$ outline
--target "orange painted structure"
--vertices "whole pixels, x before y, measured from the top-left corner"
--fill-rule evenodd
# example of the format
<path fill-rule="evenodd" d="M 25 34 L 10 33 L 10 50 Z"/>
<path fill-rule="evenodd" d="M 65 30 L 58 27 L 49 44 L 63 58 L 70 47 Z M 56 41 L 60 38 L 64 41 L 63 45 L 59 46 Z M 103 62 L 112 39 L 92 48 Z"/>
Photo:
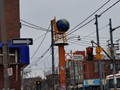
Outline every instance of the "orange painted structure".
<path fill-rule="evenodd" d="M 66 71 L 65 58 L 65 54 L 64 45 L 68 45 L 67 42 L 66 36 L 65 32 L 59 32 L 57 28 L 56 21 L 56 19 L 52 19 L 54 20 L 51 22 L 53 22 L 54 34 L 54 45 L 58 46 L 59 52 L 59 77 L 60 81 L 59 79 L 60 85 L 60 90 L 66 90 L 66 72 L 65 69 Z"/>
<path fill-rule="evenodd" d="M 65 69 L 66 69 L 65 64 L 65 55 L 64 44 L 63 46 L 62 44 L 58 46 L 59 50 L 59 70 L 60 82 L 60 86 L 61 88 L 65 88 L 66 86 L 66 82 Z"/>

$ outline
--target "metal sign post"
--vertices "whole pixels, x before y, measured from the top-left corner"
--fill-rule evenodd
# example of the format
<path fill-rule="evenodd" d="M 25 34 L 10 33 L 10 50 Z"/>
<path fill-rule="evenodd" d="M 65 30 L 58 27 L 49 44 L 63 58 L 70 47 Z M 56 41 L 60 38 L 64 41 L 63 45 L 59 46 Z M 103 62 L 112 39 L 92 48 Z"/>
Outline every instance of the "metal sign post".
<path fill-rule="evenodd" d="M 0 20 L 1 24 L 1 35 L 3 47 L 3 67 L 4 81 L 4 88 L 5 90 L 9 90 L 10 89 L 9 82 L 8 69 L 9 64 L 8 60 L 9 62 L 8 57 L 8 50 L 7 41 L 6 28 L 5 18 L 4 9 L 4 0 L 0 0 L 0 18 L 1 22 Z"/>
<path fill-rule="evenodd" d="M 99 61 L 99 73 L 100 85 L 100 90 L 103 90 L 102 81 L 102 63 L 100 59 Z M 95 15 L 96 22 L 95 23 L 96 27 L 96 31 L 97 41 L 98 46 L 99 44 L 99 36 L 98 23 L 98 15 Z"/>

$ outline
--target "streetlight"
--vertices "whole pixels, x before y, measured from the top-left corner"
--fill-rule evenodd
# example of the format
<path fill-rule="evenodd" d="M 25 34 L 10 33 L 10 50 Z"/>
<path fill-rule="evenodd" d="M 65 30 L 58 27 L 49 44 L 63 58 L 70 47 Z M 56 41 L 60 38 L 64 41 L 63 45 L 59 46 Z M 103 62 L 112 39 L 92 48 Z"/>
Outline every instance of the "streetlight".
<path fill-rule="evenodd" d="M 74 38 L 78 38 L 76 39 L 80 41 L 81 39 L 79 35 L 77 36 L 68 37 L 67 41 L 68 40 L 73 39 Z"/>
<path fill-rule="evenodd" d="M 76 76 L 75 65 L 75 61 L 73 57 L 73 75 L 74 79 L 73 84 L 74 82 L 73 86 L 74 90 L 76 89 L 76 84 L 79 82 L 76 80 Z M 81 39 L 79 35 L 77 36 L 72 36 L 67 38 L 67 40 L 70 40 L 75 38 L 75 40 L 76 38 L 79 42 Z M 71 54 L 74 54 L 72 52 L 71 50 Z M 68 66 L 67 67 L 68 69 Z M 67 85 L 67 87 L 68 87 L 68 86 Z"/>

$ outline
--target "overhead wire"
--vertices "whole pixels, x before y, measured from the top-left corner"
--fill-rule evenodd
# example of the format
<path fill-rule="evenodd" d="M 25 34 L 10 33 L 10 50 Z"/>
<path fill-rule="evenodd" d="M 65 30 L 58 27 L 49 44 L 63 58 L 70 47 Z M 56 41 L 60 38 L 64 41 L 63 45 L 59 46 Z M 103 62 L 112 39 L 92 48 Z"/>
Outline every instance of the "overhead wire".
<path fill-rule="evenodd" d="M 82 24 L 92 16 L 102 8 L 107 4 L 108 4 L 110 0 L 108 0 L 108 1 L 103 4 L 103 5 L 90 15 L 84 20 L 79 24 L 72 29 L 70 30 L 69 31 L 68 33 L 67 31 L 68 35 L 69 35 L 71 31 L 71 33 L 72 33 L 74 29 L 81 25 Z M 90 20 L 90 22 L 92 21 L 94 20 Z M 87 24 L 86 22 L 85 26 Z"/>
<path fill-rule="evenodd" d="M 49 58 L 51 54 L 49 54 L 49 55 L 45 57 L 42 61 L 36 63 L 41 63 L 46 60 L 48 60 L 48 58 Z M 52 66 L 50 67 L 43 68 L 39 67 L 39 69 L 48 69 L 52 68 Z M 55 57 L 56 55 L 58 51 L 56 51 L 55 53 Z M 55 64 L 56 65 L 58 61 L 56 61 Z"/>
<path fill-rule="evenodd" d="M 67 35 L 69 35 L 73 33 L 79 29 L 85 26 L 91 22 L 96 18 L 91 19 L 90 21 L 89 21 L 80 27 L 78 28 L 77 27 L 80 26 L 81 24 L 84 23 L 85 21 L 88 20 L 90 17 L 93 16 L 96 12 L 98 12 L 100 9 L 103 8 L 104 6 L 107 5 L 111 0 L 109 0 L 103 4 L 101 7 L 99 8 L 79 24 L 73 28 L 73 29 L 69 30 L 69 32 L 67 32 Z M 30 26 L 31 28 L 38 29 L 40 28 L 40 30 L 45 30 L 46 31 L 47 29 L 38 26 L 31 23 L 30 23 L 24 20 L 20 19 L 22 21 L 33 26 L 35 26 L 35 27 L 32 27 Z M 110 6 L 110 7 L 105 10 L 99 16 L 101 16 L 101 15 L 117 4 L 120 0 L 117 1 L 117 2 L 115 2 L 113 5 Z M 21 24 L 29 27 L 29 25 Z M 38 27 L 38 28 L 35 28 L 35 27 Z M 48 30 L 49 32 L 50 30 Z M 77 29 L 76 29 L 77 28 Z M 75 30 L 74 29 L 75 29 Z M 74 30 L 74 31 L 73 30 Z"/>
<path fill-rule="evenodd" d="M 48 54 L 46 53 L 50 50 L 51 46 L 39 57 L 39 58 L 34 61 L 29 65 L 27 66 L 31 67 L 36 64 L 43 58 L 45 54 Z"/>
<path fill-rule="evenodd" d="M 24 22 L 20 24 L 22 25 L 30 28 L 32 28 L 37 30 L 46 31 L 52 32 L 50 30 L 39 26 L 33 24 L 24 20 L 20 19 L 20 21 Z M 25 24 L 24 25 L 24 23 L 25 23 Z"/>
<path fill-rule="evenodd" d="M 26 23 L 30 25 L 23 24 L 21 24 L 30 28 L 37 29 L 38 30 L 47 31 L 44 35 L 42 35 L 34 40 L 35 41 L 42 37 L 43 36 L 44 36 L 43 40 L 42 41 L 36 50 L 33 55 L 30 59 L 32 59 L 37 52 L 43 42 L 45 38 L 47 33 L 50 31 L 48 27 L 48 29 L 45 29 L 36 25 L 35 25 L 23 20 L 20 21 L 24 21 L 22 22 Z M 31 67 L 37 63 L 38 61 L 39 63 L 40 56 L 39 58 L 34 61 L 34 62 L 30 64 Z M 41 59 L 43 56 L 42 54 Z M 50 26 L 49 25 L 49 27 L 50 27 Z"/>
<path fill-rule="evenodd" d="M 50 54 L 48 55 L 40 62 L 37 63 L 42 63 L 43 61 L 48 59 L 48 58 L 52 55 Z"/>
<path fill-rule="evenodd" d="M 80 27 L 78 27 L 80 24 L 75 27 L 74 29 L 77 28 L 77 29 L 67 34 L 67 35 L 69 35 L 80 29 L 81 28 L 88 24 L 88 23 L 92 22 L 95 18 L 92 19 Z M 109 10 L 109 9 L 112 8 L 113 6 L 116 5 L 120 0 L 117 1 L 116 3 L 115 3 L 108 8 L 100 14 L 100 17 L 102 14 Z M 110 0 L 108 0 L 109 1 L 104 4 L 103 6 L 106 5 Z M 92 14 L 89 17 L 91 17 Z M 96 11 L 98 11 L 96 10 Z M 86 21 L 86 19 L 85 20 Z M 102 7 L 101 7 L 102 8 Z M 100 9 L 100 8 L 99 8 Z M 78 27 L 78 28 L 77 27 Z"/>
<path fill-rule="evenodd" d="M 93 13 L 84 20 L 81 23 L 74 27 L 73 29 L 69 30 L 70 31 L 70 33 L 69 32 L 67 32 L 67 35 L 69 35 L 82 28 L 82 27 L 86 26 L 88 24 L 93 21 L 95 18 L 92 19 L 80 27 L 78 28 L 77 27 L 80 26 L 82 23 L 84 23 L 86 20 L 88 20 L 91 16 L 94 15 L 97 11 L 99 11 L 101 8 L 104 7 L 105 5 L 108 4 L 109 1 L 111 0 L 109 0 L 99 8 Z M 21 21 L 22 21 L 33 26 L 35 26 L 35 27 L 30 27 L 35 29 L 39 29 L 40 28 L 41 29 L 42 28 L 42 30 L 47 30 L 47 29 L 44 29 L 44 28 L 38 26 L 30 23 L 21 19 Z M 100 16 L 114 6 L 113 6 L 116 5 L 120 0 L 117 1 L 117 2 L 114 3 L 113 5 L 110 6 L 110 7 L 103 11 L 99 16 Z M 35 27 L 39 27 L 39 28 L 35 28 Z M 28 25 L 26 25 L 27 27 Z M 76 27 L 77 29 L 75 29 Z M 49 32 L 50 30 L 48 30 Z M 25 25 L 23 24 L 23 25 Z M 75 30 L 74 29 L 75 29 Z M 74 30 L 74 31 L 73 31 Z M 71 32 L 72 31 L 72 32 Z"/>
<path fill-rule="evenodd" d="M 90 20 L 84 24 L 73 31 L 73 29 L 69 34 L 68 32 L 67 36 L 73 33 L 82 28 L 94 20 L 96 18 L 94 18 Z M 98 18 L 100 17 L 106 12 L 114 6 L 119 2 L 120 2 L 120 0 L 119 0 L 113 4 L 105 10 L 100 14 L 99 13 Z"/>
<path fill-rule="evenodd" d="M 120 2 L 120 0 L 119 0 L 113 4 L 108 8 L 101 13 L 100 16 L 106 12 L 118 3 Z"/>
<path fill-rule="evenodd" d="M 30 59 L 32 59 L 38 51 L 42 44 L 45 39 L 46 35 L 47 35 L 48 31 L 46 31 L 45 35 L 40 43 L 38 47 L 34 53 L 31 57 Z M 49 29 L 50 28 L 50 24 L 48 28 Z"/>
<path fill-rule="evenodd" d="M 42 35 L 33 40 L 33 42 L 37 41 L 37 40 L 46 35 L 46 33 Z"/>
<path fill-rule="evenodd" d="M 83 44 L 82 42 L 82 44 L 70 41 L 67 42 L 71 42 L 69 43 L 74 44 L 84 46 L 88 46 L 88 44 Z"/>
<path fill-rule="evenodd" d="M 90 46 L 91 45 L 92 46 L 91 40 L 89 41 L 79 41 L 75 40 L 77 41 L 67 41 L 69 42 L 69 46 L 73 44 L 82 46 L 86 46 L 87 48 L 88 44 Z M 105 47 L 106 45 L 106 43 L 100 43 L 102 44 L 100 45 Z"/>
<path fill-rule="evenodd" d="M 67 41 L 71 43 L 74 44 L 72 43 L 79 45 L 78 43 L 80 43 L 80 45 L 87 45 L 86 46 L 91 43 L 91 40 L 89 36 L 95 33 L 96 31 L 93 32 L 87 35 L 82 37 L 82 39 L 80 36 L 80 40 L 76 40 L 75 38 L 71 38 L 71 39 Z M 110 24 L 108 24 L 104 26 L 99 29 L 99 31 L 102 30 L 108 26 Z M 102 42 L 104 40 L 105 42 L 108 38 L 105 39 L 102 39 Z M 102 43 L 100 44 L 105 45 L 107 43 Z M 92 39 L 95 39 L 97 37 L 92 37 Z M 77 36 L 79 35 L 74 35 Z M 89 39 L 84 39 L 87 38 Z M 73 37 L 74 37 L 74 36 L 73 35 Z M 71 41 L 72 41 L 73 42 L 71 42 Z M 81 43 L 82 43 L 83 44 L 81 44 Z"/>
<path fill-rule="evenodd" d="M 96 31 L 92 32 L 91 33 L 87 35 L 80 39 L 86 39 L 84 38 L 88 37 L 96 32 Z M 108 26 L 110 25 L 108 24 L 104 26 L 97 30 L 99 30 L 99 31 L 107 27 Z"/>

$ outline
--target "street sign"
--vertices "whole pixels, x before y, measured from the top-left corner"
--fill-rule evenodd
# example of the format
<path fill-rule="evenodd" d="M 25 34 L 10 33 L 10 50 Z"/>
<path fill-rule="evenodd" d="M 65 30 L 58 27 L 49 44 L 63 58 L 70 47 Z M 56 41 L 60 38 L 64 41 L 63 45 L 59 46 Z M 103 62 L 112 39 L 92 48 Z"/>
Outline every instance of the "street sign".
<path fill-rule="evenodd" d="M 17 39 L 12 39 L 12 44 L 15 45 L 32 45 L 33 43 L 33 39 L 31 38 L 21 38 Z"/>
<path fill-rule="evenodd" d="M 13 74 L 13 69 L 12 68 L 8 68 L 7 70 L 8 76 L 12 76 Z"/>
<path fill-rule="evenodd" d="M 76 54 L 74 55 L 73 56 L 73 60 L 83 60 L 84 58 L 84 56 L 80 54 Z"/>

